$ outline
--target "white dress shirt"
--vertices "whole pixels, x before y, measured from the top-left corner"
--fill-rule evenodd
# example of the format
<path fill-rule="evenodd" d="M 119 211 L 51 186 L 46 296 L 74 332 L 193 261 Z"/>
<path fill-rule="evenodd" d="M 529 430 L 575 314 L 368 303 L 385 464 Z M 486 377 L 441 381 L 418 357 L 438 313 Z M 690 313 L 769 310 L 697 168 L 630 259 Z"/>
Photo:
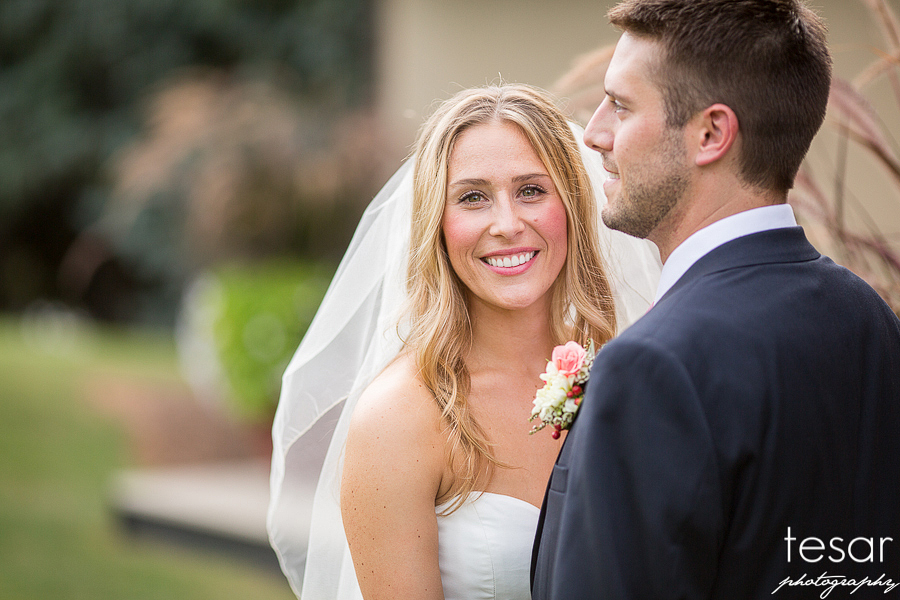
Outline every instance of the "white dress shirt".
<path fill-rule="evenodd" d="M 673 251 L 663 265 L 654 305 L 683 276 L 694 263 L 714 249 L 732 240 L 751 234 L 779 228 L 796 226 L 797 224 L 792 208 L 787 204 L 778 204 L 744 211 L 717 221 L 691 235 Z"/>

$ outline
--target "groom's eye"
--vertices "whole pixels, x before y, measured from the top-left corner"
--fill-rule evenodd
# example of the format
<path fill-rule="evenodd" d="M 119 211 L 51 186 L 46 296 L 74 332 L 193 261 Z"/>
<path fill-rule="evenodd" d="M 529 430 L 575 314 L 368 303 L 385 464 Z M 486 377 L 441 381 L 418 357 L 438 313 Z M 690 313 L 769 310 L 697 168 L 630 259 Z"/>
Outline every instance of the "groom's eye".
<path fill-rule="evenodd" d="M 614 112 L 619 112 L 625 108 L 615 97 L 607 93 L 606 95 L 606 99 L 610 104 L 613 108 Z"/>

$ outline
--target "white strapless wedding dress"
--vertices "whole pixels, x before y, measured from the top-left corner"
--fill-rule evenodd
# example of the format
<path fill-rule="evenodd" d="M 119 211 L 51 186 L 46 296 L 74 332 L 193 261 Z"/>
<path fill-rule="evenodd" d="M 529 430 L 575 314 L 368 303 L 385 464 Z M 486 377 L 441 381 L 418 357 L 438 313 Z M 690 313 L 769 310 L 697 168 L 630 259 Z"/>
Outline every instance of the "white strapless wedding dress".
<path fill-rule="evenodd" d="M 510 496 L 486 492 L 473 492 L 459 509 L 445 517 L 439 514 L 448 504 L 436 507 L 438 522 L 439 562 L 445 600 L 530 600 L 530 572 L 532 548 L 540 510 L 528 502 Z"/>

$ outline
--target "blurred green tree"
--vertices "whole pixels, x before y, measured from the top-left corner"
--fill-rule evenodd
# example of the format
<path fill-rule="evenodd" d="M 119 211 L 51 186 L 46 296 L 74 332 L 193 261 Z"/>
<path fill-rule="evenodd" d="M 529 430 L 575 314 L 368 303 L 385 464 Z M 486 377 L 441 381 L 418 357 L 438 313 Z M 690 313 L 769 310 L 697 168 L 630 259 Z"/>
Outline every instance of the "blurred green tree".
<path fill-rule="evenodd" d="M 0 10 L 0 310 L 17 310 L 37 298 L 57 298 L 64 295 L 59 279 L 59 265 L 82 227 L 95 220 L 108 199 L 110 184 L 102 166 L 140 131 L 141 98 L 174 71 L 197 65 L 240 76 L 253 75 L 276 81 L 281 88 L 333 113 L 366 103 L 370 82 L 370 0 L 2 0 Z M 97 315 L 113 318 L 134 316 L 105 304 L 113 294 L 139 290 L 154 283 L 115 259 L 95 273 L 94 292 L 83 297 Z"/>

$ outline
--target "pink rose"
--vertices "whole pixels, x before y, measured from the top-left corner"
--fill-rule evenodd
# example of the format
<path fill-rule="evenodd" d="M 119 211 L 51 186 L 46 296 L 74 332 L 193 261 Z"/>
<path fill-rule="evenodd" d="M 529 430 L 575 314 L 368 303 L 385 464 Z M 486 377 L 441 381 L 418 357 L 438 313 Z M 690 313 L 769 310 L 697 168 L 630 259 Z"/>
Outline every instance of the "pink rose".
<path fill-rule="evenodd" d="M 560 373 L 567 376 L 576 375 L 583 365 L 586 357 L 586 351 L 582 346 L 572 340 L 563 345 L 557 346 L 552 351 L 551 359 Z"/>

